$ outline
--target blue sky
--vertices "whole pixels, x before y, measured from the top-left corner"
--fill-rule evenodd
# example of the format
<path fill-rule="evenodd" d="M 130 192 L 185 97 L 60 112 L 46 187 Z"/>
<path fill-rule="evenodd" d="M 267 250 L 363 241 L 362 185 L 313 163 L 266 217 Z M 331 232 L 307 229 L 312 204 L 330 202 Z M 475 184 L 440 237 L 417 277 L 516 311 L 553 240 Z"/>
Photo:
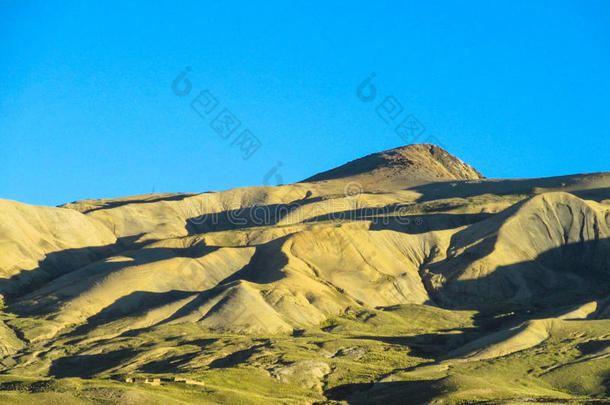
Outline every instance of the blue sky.
<path fill-rule="evenodd" d="M 169 2 L 0 1 L 0 197 L 39 205 L 54 205 L 86 198 L 105 198 L 159 192 L 197 192 L 263 184 L 269 171 L 281 161 L 277 174 L 284 183 L 293 182 L 367 154 L 406 144 L 394 129 L 404 116 L 413 115 L 426 129 L 415 142 L 433 140 L 489 177 L 534 177 L 610 170 L 610 112 L 610 1 L 363 2 Z M 216 133 L 211 122 L 226 109 L 241 123 L 232 134 Z M 389 95 L 403 107 L 400 116 L 386 123 L 375 110 Z M 363 103 L 357 96 L 357 86 L 374 71 L 375 100 Z M 262 145 L 246 160 L 238 139 L 247 129 Z M 180 97 L 172 91 L 172 82 L 188 66 L 191 92 Z M 216 100 L 201 108 L 213 110 L 201 117 L 190 106 L 203 89 Z"/>

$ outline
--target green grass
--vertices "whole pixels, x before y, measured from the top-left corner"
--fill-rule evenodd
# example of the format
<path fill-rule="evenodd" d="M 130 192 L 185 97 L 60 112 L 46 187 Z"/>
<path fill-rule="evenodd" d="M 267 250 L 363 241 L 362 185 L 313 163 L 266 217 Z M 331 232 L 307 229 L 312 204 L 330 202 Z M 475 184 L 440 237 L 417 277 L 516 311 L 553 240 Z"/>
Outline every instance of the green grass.
<path fill-rule="evenodd" d="M 340 316 L 331 317 L 319 325 L 303 329 L 299 335 L 283 334 L 269 336 L 214 332 L 194 324 L 166 325 L 143 329 L 128 335 L 99 340 L 86 340 L 92 336 L 99 336 L 99 330 L 80 336 L 61 336 L 48 346 L 44 343 L 34 343 L 15 356 L 16 366 L 6 367 L 0 377 L 0 404 L 38 403 L 43 404 L 138 404 L 231 403 L 258 404 L 345 400 L 352 404 L 380 401 L 389 403 L 409 397 L 416 403 L 471 403 L 476 400 L 491 403 L 525 403 L 533 398 L 551 401 L 602 401 L 607 399 L 610 373 L 610 356 L 603 356 L 610 326 L 610 320 L 588 321 L 562 321 L 549 338 L 540 345 L 502 357 L 478 361 L 444 360 L 444 356 L 461 345 L 502 326 L 498 321 L 489 330 L 481 324 L 481 316 L 473 311 L 450 311 L 430 306 L 410 304 L 376 309 L 353 309 Z M 175 376 L 204 382 L 204 387 L 168 381 L 159 386 L 124 383 L 124 377 L 156 377 L 172 380 Z M 321 376 L 309 376 L 307 368 L 295 368 L 295 373 L 279 381 L 277 371 L 300 363 L 327 364 L 330 372 Z M 88 378 L 76 377 L 80 373 L 89 373 Z M 303 381 L 318 382 L 308 386 Z M 372 382 L 377 382 L 376 389 L 371 389 Z"/>

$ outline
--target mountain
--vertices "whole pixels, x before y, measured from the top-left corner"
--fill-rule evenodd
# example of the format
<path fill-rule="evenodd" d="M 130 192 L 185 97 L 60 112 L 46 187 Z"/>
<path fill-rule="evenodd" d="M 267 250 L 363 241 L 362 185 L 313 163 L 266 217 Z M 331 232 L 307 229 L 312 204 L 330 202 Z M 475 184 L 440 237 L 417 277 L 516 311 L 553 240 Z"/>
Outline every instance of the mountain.
<path fill-rule="evenodd" d="M 430 144 L 414 144 L 373 154 L 355 160 L 333 169 L 323 172 L 308 178 L 303 182 L 312 182 L 334 180 L 357 182 L 368 190 L 372 190 L 403 186 L 411 186 L 445 180 L 475 180 L 484 178 L 480 173 L 440 147 Z"/>
<path fill-rule="evenodd" d="M 610 392 L 610 172 L 532 179 L 489 179 L 438 146 L 424 144 L 401 147 L 367 156 L 294 184 L 245 188 L 197 194 L 155 194 L 115 199 L 77 201 L 60 207 L 39 207 L 0 199 L 0 297 L 5 304 L 0 314 L 0 403 L 69 401 L 76 403 L 369 403 L 386 402 L 435 403 L 605 402 Z M 162 378 L 158 387 L 138 379 Z"/>

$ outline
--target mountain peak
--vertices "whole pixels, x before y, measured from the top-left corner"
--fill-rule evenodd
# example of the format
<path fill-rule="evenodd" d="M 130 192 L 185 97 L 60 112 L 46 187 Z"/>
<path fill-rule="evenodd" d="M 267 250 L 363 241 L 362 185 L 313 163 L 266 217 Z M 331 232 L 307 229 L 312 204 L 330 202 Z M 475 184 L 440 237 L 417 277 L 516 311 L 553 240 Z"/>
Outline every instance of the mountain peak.
<path fill-rule="evenodd" d="M 432 144 L 412 144 L 371 154 L 352 161 L 340 166 L 313 176 L 303 181 L 308 182 L 342 179 L 348 179 L 368 183 L 372 181 L 384 184 L 389 182 L 394 184 L 398 182 L 413 185 L 420 184 L 432 181 L 481 179 L 485 178 L 477 170 L 465 163 L 442 148 Z"/>

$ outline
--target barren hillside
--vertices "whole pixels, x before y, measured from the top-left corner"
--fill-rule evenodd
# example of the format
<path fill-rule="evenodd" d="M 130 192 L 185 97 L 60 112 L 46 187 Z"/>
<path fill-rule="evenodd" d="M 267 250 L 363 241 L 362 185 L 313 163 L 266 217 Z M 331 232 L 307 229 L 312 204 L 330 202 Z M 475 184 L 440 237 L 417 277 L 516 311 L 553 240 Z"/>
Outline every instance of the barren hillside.
<path fill-rule="evenodd" d="M 610 391 L 610 172 L 536 179 L 490 179 L 442 149 L 432 145 L 410 145 L 361 158 L 298 183 L 274 187 L 255 187 L 197 194 L 158 194 L 107 200 L 85 200 L 51 208 L 0 200 L 0 293 L 6 306 L 0 311 L 0 404 L 32 400 L 128 403 L 347 403 L 396 402 L 408 397 L 411 403 L 477 401 L 481 403 L 560 402 L 605 403 Z M 161 386 L 124 382 L 131 378 L 163 378 Z"/>

